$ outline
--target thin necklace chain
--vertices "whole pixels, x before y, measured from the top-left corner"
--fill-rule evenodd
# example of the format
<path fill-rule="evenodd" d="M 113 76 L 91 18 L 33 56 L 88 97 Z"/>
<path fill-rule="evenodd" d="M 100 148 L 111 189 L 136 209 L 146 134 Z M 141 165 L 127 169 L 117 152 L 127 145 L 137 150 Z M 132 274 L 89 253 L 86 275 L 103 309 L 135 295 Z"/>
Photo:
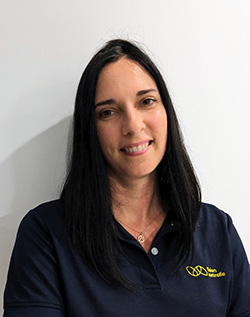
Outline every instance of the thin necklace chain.
<path fill-rule="evenodd" d="M 157 214 L 146 227 L 144 230 L 140 231 L 137 230 L 133 228 L 127 224 L 120 220 L 118 220 L 118 221 L 126 226 L 132 230 L 138 233 L 139 233 L 139 234 L 137 238 L 138 242 L 143 243 L 145 242 L 145 235 L 144 237 L 143 232 L 147 231 L 146 230 L 153 222 L 162 212 L 161 210 L 160 213 Z"/>

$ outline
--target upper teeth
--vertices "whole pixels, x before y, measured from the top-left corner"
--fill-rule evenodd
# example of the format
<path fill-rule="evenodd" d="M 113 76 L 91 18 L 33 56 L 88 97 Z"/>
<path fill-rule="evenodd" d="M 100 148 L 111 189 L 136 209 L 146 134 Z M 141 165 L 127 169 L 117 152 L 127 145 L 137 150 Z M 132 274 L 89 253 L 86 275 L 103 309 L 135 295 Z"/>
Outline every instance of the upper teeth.
<path fill-rule="evenodd" d="M 144 149 L 148 147 L 149 143 L 147 142 L 144 144 L 140 145 L 136 147 L 136 146 L 129 148 L 125 148 L 126 153 L 127 152 L 132 152 L 130 153 L 142 151 Z"/>

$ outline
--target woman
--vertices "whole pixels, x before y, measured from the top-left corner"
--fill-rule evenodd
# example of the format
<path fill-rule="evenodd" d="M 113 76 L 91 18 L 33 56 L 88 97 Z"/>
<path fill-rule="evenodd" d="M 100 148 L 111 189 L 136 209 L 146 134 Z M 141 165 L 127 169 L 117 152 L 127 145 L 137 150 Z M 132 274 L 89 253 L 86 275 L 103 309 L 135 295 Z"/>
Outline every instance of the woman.
<path fill-rule="evenodd" d="M 44 204 L 29 212 L 20 225 L 11 261 L 5 293 L 5 316 L 191 316 L 250 316 L 250 269 L 243 247 L 229 216 L 211 205 L 201 204 L 199 186 L 182 140 L 177 119 L 164 81 L 158 70 L 146 54 L 133 44 L 122 40 L 112 40 L 105 45 L 92 59 L 84 71 L 77 92 L 74 117 L 74 134 L 71 166 L 60 200 Z"/>

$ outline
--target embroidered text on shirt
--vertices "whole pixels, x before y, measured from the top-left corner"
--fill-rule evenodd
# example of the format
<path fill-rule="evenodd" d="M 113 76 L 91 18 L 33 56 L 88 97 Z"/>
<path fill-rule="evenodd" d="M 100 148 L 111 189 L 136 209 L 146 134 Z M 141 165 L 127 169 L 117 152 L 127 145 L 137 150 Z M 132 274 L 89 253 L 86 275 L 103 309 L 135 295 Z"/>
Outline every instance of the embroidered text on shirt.
<path fill-rule="evenodd" d="M 200 265 L 198 265 L 194 267 L 190 266 L 187 266 L 186 269 L 189 274 L 194 277 L 197 277 L 201 275 L 209 277 L 222 277 L 226 275 L 226 273 L 224 272 L 218 272 L 216 271 L 218 270 L 207 267 L 205 268 Z"/>

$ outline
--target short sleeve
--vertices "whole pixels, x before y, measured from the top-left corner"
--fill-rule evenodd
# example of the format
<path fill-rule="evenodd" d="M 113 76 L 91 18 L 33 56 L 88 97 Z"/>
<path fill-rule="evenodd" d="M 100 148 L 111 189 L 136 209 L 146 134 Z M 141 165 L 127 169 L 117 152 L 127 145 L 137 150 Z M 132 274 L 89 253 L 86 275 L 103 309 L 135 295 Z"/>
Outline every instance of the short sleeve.
<path fill-rule="evenodd" d="M 233 279 L 233 285 L 231 295 L 231 303 L 228 316 L 232 317 L 236 316 L 243 317 L 250 317 L 250 268 L 248 260 L 243 245 L 237 232 L 229 216 L 230 221 L 229 222 L 229 235 L 231 240 L 232 252 Z"/>
<path fill-rule="evenodd" d="M 46 225 L 41 218 L 35 211 L 30 211 L 23 219 L 19 227 L 10 263 L 6 286 L 4 296 L 4 317 L 20 316 L 36 316 L 59 317 L 64 316 L 64 310 L 58 270 L 58 264 L 52 236 Z"/>

